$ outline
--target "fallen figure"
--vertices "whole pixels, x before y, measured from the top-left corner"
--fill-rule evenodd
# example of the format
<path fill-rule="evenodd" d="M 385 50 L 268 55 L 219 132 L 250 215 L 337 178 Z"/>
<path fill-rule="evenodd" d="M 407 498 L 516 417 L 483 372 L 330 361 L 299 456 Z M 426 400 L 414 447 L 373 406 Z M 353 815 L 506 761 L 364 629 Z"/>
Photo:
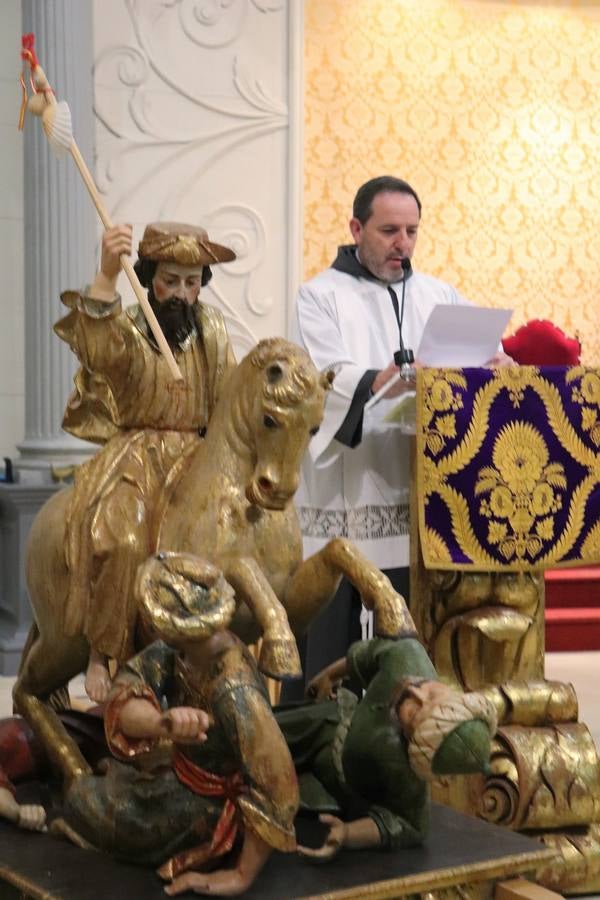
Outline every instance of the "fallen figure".
<path fill-rule="evenodd" d="M 299 853 L 318 862 L 333 858 L 342 849 L 395 849 L 415 846 L 425 841 L 429 826 L 430 800 L 429 783 L 439 776 L 487 772 L 492 738 L 497 727 L 494 706 L 480 693 L 459 693 L 438 680 L 438 676 L 421 642 L 410 636 L 395 641 L 377 638 L 353 644 L 346 656 L 317 675 L 307 689 L 312 702 L 277 709 L 276 717 L 293 757 L 300 784 L 301 808 L 317 812 L 329 831 L 322 848 L 298 847 Z M 347 675 L 365 692 L 361 697 L 340 685 Z"/>
<path fill-rule="evenodd" d="M 290 752 L 299 778 L 302 807 L 318 813 L 329 832 L 321 848 L 298 847 L 300 855 L 320 862 L 334 857 L 342 849 L 378 848 L 391 850 L 418 845 L 428 836 L 430 799 L 427 782 L 438 775 L 486 770 L 496 719 L 491 705 L 481 694 L 462 694 L 441 683 L 421 643 L 412 635 L 395 640 L 375 639 L 354 644 L 347 657 L 325 670 L 310 684 L 311 702 L 272 712 L 250 652 L 225 628 L 234 607 L 231 589 L 217 568 L 186 554 L 159 554 L 142 567 L 137 588 L 144 617 L 166 640 L 150 645 L 119 671 L 105 714 L 105 732 L 112 755 L 103 775 L 81 775 L 67 783 L 62 815 L 52 823 L 52 830 L 82 846 L 103 849 L 118 858 L 154 867 L 168 883 L 166 893 L 194 892 L 227 895 L 242 894 L 253 883 L 273 848 L 289 852 L 297 848 L 292 821 L 298 806 L 298 786 Z M 42 760 L 27 724 L 12 718 L 12 729 L 21 727 L 21 736 L 3 748 L 0 722 L 0 757 L 10 778 L 33 776 Z M 32 820 L 8 786 L 0 794 L 0 813 L 25 828 Z M 365 689 L 361 699 L 340 685 L 348 674 Z M 21 742 L 29 755 L 17 765 L 16 746 Z M 42 812 L 33 827 L 44 827 Z M 69 714 L 62 714 L 71 734 Z"/>
<path fill-rule="evenodd" d="M 157 554 L 141 567 L 136 585 L 144 622 L 163 639 L 154 642 L 120 669 L 104 711 L 104 730 L 111 757 L 103 765 L 103 774 L 64 775 L 62 814 L 51 822 L 50 830 L 82 847 L 102 850 L 121 860 L 155 868 L 169 896 L 188 891 L 230 896 L 244 892 L 253 882 L 273 849 L 288 852 L 296 850 L 294 820 L 298 805 L 297 781 L 291 757 L 271 710 L 266 688 L 250 650 L 226 628 L 235 609 L 234 593 L 217 567 L 187 554 Z M 13 718 L 11 728 L 21 727 L 7 755 L 14 757 L 14 742 L 25 741 L 30 775 L 39 770 L 38 747 L 26 722 Z M 0 813 L 24 827 L 32 814 L 15 806 L 14 794 L 7 786 Z M 27 764 L 6 770 L 24 777 Z M 35 814 L 35 828 L 44 827 L 42 815 Z"/>

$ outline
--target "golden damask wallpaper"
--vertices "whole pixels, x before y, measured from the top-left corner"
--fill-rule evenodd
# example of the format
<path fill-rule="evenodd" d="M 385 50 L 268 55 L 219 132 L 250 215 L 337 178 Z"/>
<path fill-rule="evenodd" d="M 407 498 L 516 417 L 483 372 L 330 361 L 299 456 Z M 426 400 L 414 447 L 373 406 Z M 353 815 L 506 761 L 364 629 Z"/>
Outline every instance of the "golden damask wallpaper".
<path fill-rule="evenodd" d="M 305 274 L 308 278 L 332 262 L 338 244 L 350 242 L 347 224 L 356 187 L 372 176 L 389 173 L 405 178 L 415 187 L 424 205 L 414 267 L 446 280 L 479 305 L 508 306 L 516 309 L 508 331 L 531 318 L 549 318 L 570 334 L 578 332 L 583 344 L 583 361 L 600 365 L 600 2 L 493 2 L 489 0 L 305 0 Z"/>

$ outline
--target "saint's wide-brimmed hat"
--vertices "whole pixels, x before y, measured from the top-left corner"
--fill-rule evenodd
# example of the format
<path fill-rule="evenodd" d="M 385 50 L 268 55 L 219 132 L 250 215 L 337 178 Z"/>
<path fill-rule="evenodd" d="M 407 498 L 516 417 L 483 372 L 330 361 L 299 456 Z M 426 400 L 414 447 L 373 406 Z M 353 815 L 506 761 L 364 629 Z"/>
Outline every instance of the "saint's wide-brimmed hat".
<path fill-rule="evenodd" d="M 139 568 L 136 583 L 136 593 L 142 614 L 162 640 L 168 643 L 178 644 L 183 640 L 206 639 L 218 631 L 227 628 L 235 610 L 235 597 L 233 588 L 226 580 L 221 570 L 207 561 L 191 554 L 162 552 L 150 558 Z"/>
<path fill-rule="evenodd" d="M 210 241 L 206 230 L 202 227 L 172 222 L 160 222 L 147 225 L 138 247 L 139 259 L 147 259 L 159 262 L 173 262 L 187 266 L 208 266 L 234 260 L 237 255 L 229 248 Z"/>

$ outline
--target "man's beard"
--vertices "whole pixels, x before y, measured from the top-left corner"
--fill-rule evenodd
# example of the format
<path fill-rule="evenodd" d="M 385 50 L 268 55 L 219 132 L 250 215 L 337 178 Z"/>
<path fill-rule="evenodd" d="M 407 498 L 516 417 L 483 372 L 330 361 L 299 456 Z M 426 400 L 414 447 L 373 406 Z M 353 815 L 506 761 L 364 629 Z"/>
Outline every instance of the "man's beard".
<path fill-rule="evenodd" d="M 148 291 L 148 299 L 167 342 L 172 349 L 180 349 L 189 337 L 197 332 L 196 321 L 193 308 L 183 300 L 174 298 L 161 302 L 157 301 L 151 285 Z"/>
<path fill-rule="evenodd" d="M 380 262 L 376 259 L 375 254 L 372 254 L 369 249 L 363 246 L 360 250 L 358 258 L 361 264 L 378 280 L 387 285 L 396 283 L 402 281 L 405 273 L 401 268 L 398 270 L 392 269 L 385 271 L 388 261 L 386 258 Z"/>

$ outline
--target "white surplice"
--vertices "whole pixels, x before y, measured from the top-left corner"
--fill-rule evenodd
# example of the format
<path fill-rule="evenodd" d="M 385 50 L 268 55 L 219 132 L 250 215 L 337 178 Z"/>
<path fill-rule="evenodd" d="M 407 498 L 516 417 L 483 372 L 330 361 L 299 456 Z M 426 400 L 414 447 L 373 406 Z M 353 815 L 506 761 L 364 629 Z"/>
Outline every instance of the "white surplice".
<path fill-rule="evenodd" d="M 334 438 L 350 408 L 357 385 L 367 370 L 380 370 L 388 366 L 399 347 L 399 330 L 390 293 L 383 283 L 330 268 L 301 286 L 298 296 L 292 338 L 305 348 L 319 369 L 335 368 L 337 374 L 327 401 L 324 421 L 318 434 L 312 439 L 303 468 L 301 484 L 296 499 L 304 540 L 305 556 L 314 553 L 333 537 L 345 536 L 351 539 L 373 563 L 383 570 L 409 565 L 409 438 L 382 421 L 398 400 L 382 400 L 364 414 L 361 443 L 351 449 Z M 404 346 L 416 352 L 430 311 L 438 304 L 462 305 L 469 303 L 450 285 L 425 274 L 414 273 L 407 277 L 402 332 Z M 402 281 L 391 286 L 401 303 Z"/>

